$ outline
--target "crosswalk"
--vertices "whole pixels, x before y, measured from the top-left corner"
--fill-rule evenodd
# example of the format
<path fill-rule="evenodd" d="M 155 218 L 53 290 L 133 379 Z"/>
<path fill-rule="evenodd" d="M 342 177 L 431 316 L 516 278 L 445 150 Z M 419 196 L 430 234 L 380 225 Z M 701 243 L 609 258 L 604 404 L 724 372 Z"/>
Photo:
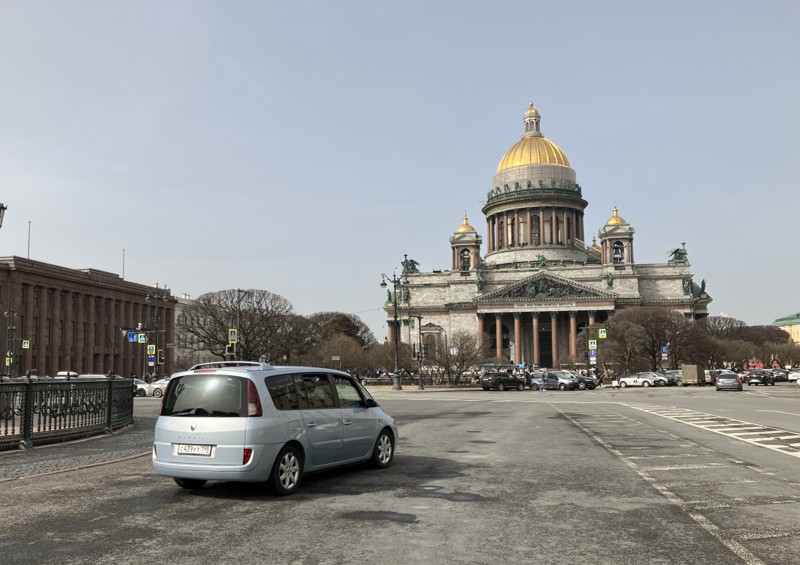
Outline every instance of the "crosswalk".
<path fill-rule="evenodd" d="M 630 408 L 685 424 L 752 444 L 800 458 L 800 434 L 777 428 L 765 426 L 727 417 L 704 413 L 688 409 L 652 405 L 648 406 L 637 405 Z"/>

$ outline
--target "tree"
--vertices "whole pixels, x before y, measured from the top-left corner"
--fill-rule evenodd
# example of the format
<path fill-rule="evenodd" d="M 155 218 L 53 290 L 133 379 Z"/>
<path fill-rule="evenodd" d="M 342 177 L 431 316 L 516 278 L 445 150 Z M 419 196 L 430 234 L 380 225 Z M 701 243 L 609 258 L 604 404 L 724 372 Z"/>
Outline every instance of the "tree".
<path fill-rule="evenodd" d="M 437 341 L 435 347 L 428 351 L 427 364 L 446 379 L 449 384 L 458 384 L 464 373 L 474 368 L 480 363 L 481 357 L 477 336 L 464 331 L 456 331 L 451 336 L 449 340 Z"/>
<path fill-rule="evenodd" d="M 623 321 L 632 323 L 641 327 L 644 332 L 645 343 L 639 351 L 637 366 L 652 371 L 658 370 L 662 356 L 662 347 L 667 346 L 669 354 L 668 365 L 673 368 L 686 361 L 695 361 L 700 354 L 697 345 L 701 339 L 694 321 L 688 319 L 680 313 L 666 308 L 656 307 L 637 307 L 626 310 L 622 310 L 609 319 L 609 338 L 614 342 L 616 331 L 615 326 Z"/>
<path fill-rule="evenodd" d="M 356 315 L 339 312 L 320 312 L 310 315 L 309 319 L 319 327 L 319 339 L 327 339 L 334 335 L 341 334 L 352 338 L 358 341 L 362 347 L 369 347 L 376 344 L 376 340 L 373 333 L 365 323 Z"/>
<path fill-rule="evenodd" d="M 229 338 L 228 328 L 238 328 L 237 356 L 244 360 L 256 360 L 263 359 L 269 362 L 288 359 L 294 352 L 303 351 L 312 344 L 313 326 L 307 319 L 294 313 L 291 303 L 283 297 L 265 290 L 254 290 L 252 304 L 242 305 L 239 299 L 239 293 L 236 288 L 204 294 L 186 306 L 176 323 L 176 328 L 191 352 L 208 351 L 221 358 L 225 358 Z"/>
<path fill-rule="evenodd" d="M 627 320 L 617 320 L 609 327 L 609 337 L 605 341 L 603 349 L 603 358 L 605 362 L 618 365 L 621 375 L 643 368 L 643 361 L 646 357 L 645 351 L 649 344 L 647 333 L 641 325 Z"/>

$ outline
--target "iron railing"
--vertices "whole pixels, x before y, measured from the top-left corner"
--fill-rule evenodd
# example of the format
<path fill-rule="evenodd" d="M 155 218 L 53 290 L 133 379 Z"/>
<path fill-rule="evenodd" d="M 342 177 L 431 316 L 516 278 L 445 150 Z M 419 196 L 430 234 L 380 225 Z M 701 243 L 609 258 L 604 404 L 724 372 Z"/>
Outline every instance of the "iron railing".
<path fill-rule="evenodd" d="M 10 379 L 0 379 L 0 450 L 9 449 L 16 447 L 25 448 L 52 442 L 110 432 L 133 422 L 133 385 L 131 380 L 115 376 L 104 378 L 75 378 L 68 380 L 47 379 L 35 380 L 26 378 Z"/>

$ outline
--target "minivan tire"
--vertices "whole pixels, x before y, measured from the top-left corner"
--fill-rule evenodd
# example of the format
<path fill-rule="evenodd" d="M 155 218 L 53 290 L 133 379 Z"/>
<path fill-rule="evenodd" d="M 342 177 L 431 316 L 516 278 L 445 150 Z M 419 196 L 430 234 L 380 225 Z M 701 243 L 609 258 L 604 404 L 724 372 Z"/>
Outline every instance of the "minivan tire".
<path fill-rule="evenodd" d="M 377 439 L 374 447 L 371 462 L 375 468 L 383 469 L 389 467 L 393 461 L 394 449 L 394 439 L 391 434 L 386 430 L 382 430 Z"/>
<path fill-rule="evenodd" d="M 277 496 L 286 496 L 292 494 L 297 490 L 302 478 L 303 458 L 298 448 L 292 445 L 286 445 L 278 454 L 267 482 L 267 486 L 270 492 Z"/>
<path fill-rule="evenodd" d="M 193 490 L 198 489 L 204 486 L 207 481 L 205 480 L 196 479 L 174 478 L 175 483 L 181 488 Z"/>

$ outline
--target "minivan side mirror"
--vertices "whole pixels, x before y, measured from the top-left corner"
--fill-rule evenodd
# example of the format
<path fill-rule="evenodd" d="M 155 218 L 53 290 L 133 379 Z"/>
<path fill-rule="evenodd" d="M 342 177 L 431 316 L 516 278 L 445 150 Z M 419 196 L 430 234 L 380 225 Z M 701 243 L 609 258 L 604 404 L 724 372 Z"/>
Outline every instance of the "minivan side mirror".
<path fill-rule="evenodd" d="M 366 407 L 370 408 L 374 408 L 379 406 L 377 402 L 374 399 L 370 398 L 366 400 Z"/>

